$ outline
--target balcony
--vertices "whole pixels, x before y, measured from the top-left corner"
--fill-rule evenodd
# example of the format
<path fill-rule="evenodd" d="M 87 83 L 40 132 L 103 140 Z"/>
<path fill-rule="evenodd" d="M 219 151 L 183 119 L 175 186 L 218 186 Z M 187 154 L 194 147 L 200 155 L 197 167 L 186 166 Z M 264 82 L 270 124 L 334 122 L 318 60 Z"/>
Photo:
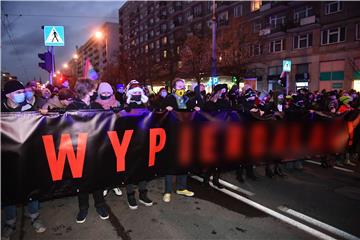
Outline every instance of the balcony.
<path fill-rule="evenodd" d="M 312 16 L 311 16 L 304 18 L 300 19 L 300 26 L 308 25 L 311 24 L 316 23 L 316 16 L 314 15 Z"/>
<path fill-rule="evenodd" d="M 271 33 L 271 28 L 269 27 L 262 29 L 259 31 L 259 36 L 263 36 L 267 35 Z"/>

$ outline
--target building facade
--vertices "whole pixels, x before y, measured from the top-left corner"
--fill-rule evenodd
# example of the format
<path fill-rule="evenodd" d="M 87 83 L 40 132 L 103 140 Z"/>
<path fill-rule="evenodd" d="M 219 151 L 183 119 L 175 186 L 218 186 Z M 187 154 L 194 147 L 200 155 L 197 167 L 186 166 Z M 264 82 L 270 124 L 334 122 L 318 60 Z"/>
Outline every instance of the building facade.
<path fill-rule="evenodd" d="M 298 88 L 305 87 L 311 90 L 357 88 L 360 92 L 360 2 L 336 1 L 329 2 L 297 1 L 291 2 L 254 0 L 246 2 L 238 1 L 217 1 L 216 12 L 217 32 L 236 31 L 248 28 L 247 34 L 253 35 L 247 42 L 242 43 L 238 50 L 242 59 L 241 66 L 234 61 L 228 61 L 234 69 L 243 67 L 247 70 L 237 77 L 241 81 L 247 83 L 260 90 L 273 90 L 279 88 L 278 80 L 282 71 L 282 60 L 291 60 L 292 64 L 289 80 L 289 89 L 294 91 Z M 212 1 L 169 1 L 147 2 L 131 1 L 124 4 L 119 10 L 119 54 L 125 54 L 138 74 L 136 77 L 143 80 L 150 79 L 161 85 L 179 75 L 182 45 L 187 37 L 195 34 L 200 37 L 211 38 Z M 235 55 L 224 57 L 221 49 L 217 51 L 219 71 L 221 76 L 221 60 Z M 220 82 L 224 79 L 232 79 L 231 76 L 220 77 Z M 238 23 L 238 29 L 231 27 L 233 22 Z"/>

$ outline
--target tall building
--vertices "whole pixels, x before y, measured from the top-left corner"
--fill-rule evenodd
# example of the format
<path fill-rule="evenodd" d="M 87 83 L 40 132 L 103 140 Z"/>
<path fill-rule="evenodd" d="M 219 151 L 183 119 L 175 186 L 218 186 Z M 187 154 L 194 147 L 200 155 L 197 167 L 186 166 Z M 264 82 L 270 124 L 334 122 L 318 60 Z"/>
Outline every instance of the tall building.
<path fill-rule="evenodd" d="M 97 33 L 90 37 L 85 44 L 77 48 L 77 56 L 69 61 L 69 68 L 72 72 L 72 75 L 78 74 L 76 75 L 79 77 L 83 75 L 83 70 L 85 63 L 86 59 L 89 58 L 91 63 L 96 71 L 101 75 L 102 75 L 104 71 L 107 66 L 113 64 L 117 64 L 119 51 L 119 25 L 116 23 L 106 22 L 98 29 Z"/>
<path fill-rule="evenodd" d="M 255 0 L 246 2 L 240 1 L 217 1 L 216 13 L 217 19 L 217 32 L 238 31 L 249 27 L 248 34 L 253 35 L 237 49 L 242 59 L 241 66 L 234 61 L 229 61 L 234 69 L 241 67 L 247 69 L 236 77 L 260 90 L 272 90 L 279 88 L 278 80 L 282 71 L 282 60 L 291 60 L 292 64 L 289 80 L 289 89 L 294 90 L 305 86 L 311 90 L 357 88 L 360 92 L 360 10 L 360 2 L 343 1 L 322 2 L 304 1 L 263 1 Z M 137 74 L 139 79 L 145 81 L 151 80 L 160 85 L 178 75 L 181 64 L 180 57 L 183 43 L 187 36 L 196 35 L 210 39 L 212 1 L 168 1 L 149 2 L 129 1 L 119 9 L 119 47 L 120 55 L 125 55 Z M 231 76 L 222 76 L 221 61 L 232 59 L 235 55 L 222 56 L 223 51 L 217 51 L 220 80 L 231 83 Z M 238 23 L 238 28 L 230 27 L 233 23 Z"/>

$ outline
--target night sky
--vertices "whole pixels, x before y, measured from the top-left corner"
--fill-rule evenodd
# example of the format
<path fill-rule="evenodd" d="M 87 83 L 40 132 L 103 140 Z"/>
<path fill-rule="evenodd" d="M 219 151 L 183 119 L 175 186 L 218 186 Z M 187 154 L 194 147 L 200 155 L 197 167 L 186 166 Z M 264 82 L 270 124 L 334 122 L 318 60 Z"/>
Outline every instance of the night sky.
<path fill-rule="evenodd" d="M 14 1 L 5 2 L 1 1 L 1 70 L 17 76 L 19 80 L 25 83 L 30 80 L 42 78 L 43 83 L 48 79 L 48 73 L 37 66 L 40 61 L 37 54 L 45 51 L 43 32 L 41 28 L 42 25 L 62 25 L 65 29 L 65 47 L 55 47 L 56 65 L 57 69 L 61 68 L 63 63 L 67 62 L 75 52 L 76 45 L 81 46 L 105 21 L 118 23 L 118 10 L 124 2 L 120 1 L 114 1 L 110 2 L 104 1 L 100 2 L 90 1 L 59 1 L 55 2 L 47 1 L 40 2 L 28 1 L 24 2 Z M 9 15 L 7 18 L 5 14 Z"/>

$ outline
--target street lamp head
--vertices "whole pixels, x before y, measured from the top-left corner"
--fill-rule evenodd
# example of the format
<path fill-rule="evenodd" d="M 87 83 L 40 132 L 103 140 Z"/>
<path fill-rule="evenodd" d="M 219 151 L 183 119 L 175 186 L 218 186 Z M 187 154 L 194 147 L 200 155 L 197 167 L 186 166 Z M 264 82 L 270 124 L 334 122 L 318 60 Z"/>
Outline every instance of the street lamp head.
<path fill-rule="evenodd" d="M 68 68 L 68 64 L 66 63 L 64 63 L 63 66 L 64 68 Z"/>
<path fill-rule="evenodd" d="M 56 74 L 60 74 L 60 71 L 57 71 Z"/>
<path fill-rule="evenodd" d="M 102 39 L 103 37 L 103 32 L 99 31 L 96 31 L 95 33 L 95 37 L 98 39 Z"/>
<path fill-rule="evenodd" d="M 78 54 L 74 54 L 73 57 L 74 59 L 78 59 L 79 58 Z"/>

